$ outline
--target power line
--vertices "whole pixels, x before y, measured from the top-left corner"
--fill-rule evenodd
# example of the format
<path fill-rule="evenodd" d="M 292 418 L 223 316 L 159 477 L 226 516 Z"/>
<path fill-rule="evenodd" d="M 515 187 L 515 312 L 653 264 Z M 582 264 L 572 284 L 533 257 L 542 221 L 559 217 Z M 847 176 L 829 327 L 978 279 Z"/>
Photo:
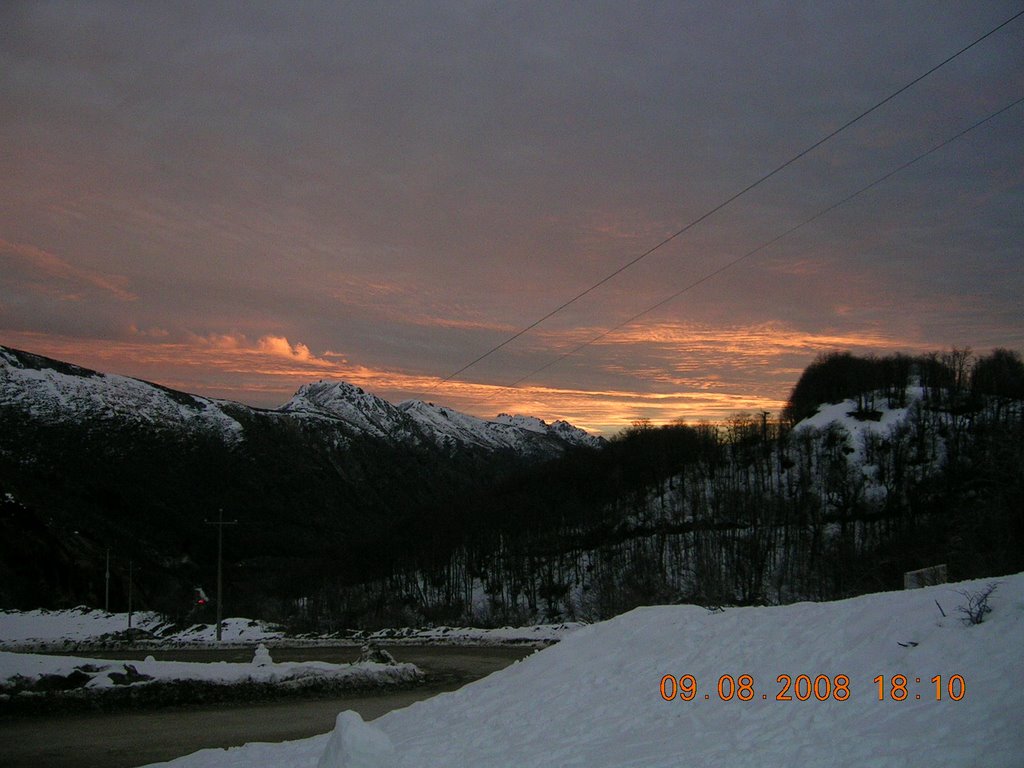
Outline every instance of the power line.
<path fill-rule="evenodd" d="M 955 59 L 1014 21 L 1024 15 L 1024 11 L 1020 11 L 879 101 L 869 108 L 790 158 L 774 169 L 712 208 L 644 252 L 617 268 L 603 278 L 488 350 L 454 372 L 441 379 L 426 392 L 432 392 L 445 383 L 450 381 L 576 302 L 721 210 L 866 117 Z"/>
<path fill-rule="evenodd" d="M 730 269 L 746 259 L 760 252 L 806 226 L 828 214 L 866 192 L 878 186 L 894 176 L 995 118 L 1024 102 L 1022 97 L 994 112 L 873 181 L 780 234 L 687 285 L 669 296 L 556 358 L 505 386 L 504 389 L 513 388 L 556 364 L 674 300 L 683 294 Z"/>

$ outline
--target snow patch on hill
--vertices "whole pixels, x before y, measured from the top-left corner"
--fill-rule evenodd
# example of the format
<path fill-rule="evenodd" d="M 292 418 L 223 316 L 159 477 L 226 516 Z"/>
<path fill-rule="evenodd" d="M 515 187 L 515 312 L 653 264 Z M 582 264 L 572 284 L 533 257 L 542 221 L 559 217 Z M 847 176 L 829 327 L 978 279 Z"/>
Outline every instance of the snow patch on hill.
<path fill-rule="evenodd" d="M 674 768 L 682 764 L 727 768 L 797 765 L 1019 768 L 1024 747 L 1019 718 L 1024 708 L 1024 574 L 1002 577 L 984 624 L 965 626 L 956 610 L 966 593 L 984 588 L 986 580 L 865 596 L 842 601 L 708 611 L 696 606 L 645 607 L 577 631 L 558 644 L 462 689 L 411 705 L 356 728 L 349 714 L 337 732 L 286 744 L 252 744 L 228 750 L 205 750 L 163 765 L 178 768 L 281 768 L 316 765 L 320 758 L 345 753 L 345 738 L 357 739 L 359 748 L 375 744 L 391 768 L 506 768 L 510 766 L 560 766 Z M 698 686 L 692 701 L 679 699 L 678 678 L 692 674 Z M 741 698 L 724 677 L 751 676 L 753 688 Z M 893 675 L 905 676 L 907 696 L 893 683 Z M 884 677 L 881 701 L 876 677 Z M 375 754 L 365 754 L 366 765 L 374 764 Z M 675 689 L 664 679 L 667 674 L 677 680 Z M 677 695 L 665 701 L 662 691 Z"/>
<path fill-rule="evenodd" d="M 796 430 L 811 428 L 823 429 L 834 423 L 840 424 L 853 436 L 858 438 L 865 433 L 886 434 L 894 427 L 904 422 L 915 407 L 924 397 L 924 389 L 919 386 L 907 387 L 907 406 L 901 407 L 889 408 L 883 397 L 878 397 L 873 414 L 878 418 L 865 418 L 857 414 L 857 402 L 850 398 L 839 403 L 821 405 L 815 414 L 801 421 L 795 426 Z"/>

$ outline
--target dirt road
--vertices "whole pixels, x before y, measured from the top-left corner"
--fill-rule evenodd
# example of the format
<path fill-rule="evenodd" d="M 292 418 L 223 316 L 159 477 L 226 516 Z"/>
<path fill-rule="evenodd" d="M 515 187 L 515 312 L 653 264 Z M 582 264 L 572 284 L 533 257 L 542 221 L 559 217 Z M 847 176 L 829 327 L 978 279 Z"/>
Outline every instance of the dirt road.
<path fill-rule="evenodd" d="M 127 768 L 170 759 L 208 747 L 229 747 L 252 741 L 280 741 L 298 739 L 329 731 L 339 710 L 353 709 L 367 720 L 478 679 L 532 653 L 533 649 L 496 647 L 397 646 L 388 648 L 398 661 L 415 663 L 428 673 L 430 682 L 412 690 L 344 695 L 327 699 L 298 700 L 129 712 L 48 715 L 0 718 L 0 766 L 13 768 Z M 359 649 L 314 648 L 310 649 L 272 649 L 274 660 L 317 660 L 341 662 L 353 661 Z M 249 660 L 252 651 L 180 651 L 163 653 L 117 653 L 117 658 L 143 658 L 147 655 L 184 660 Z"/>

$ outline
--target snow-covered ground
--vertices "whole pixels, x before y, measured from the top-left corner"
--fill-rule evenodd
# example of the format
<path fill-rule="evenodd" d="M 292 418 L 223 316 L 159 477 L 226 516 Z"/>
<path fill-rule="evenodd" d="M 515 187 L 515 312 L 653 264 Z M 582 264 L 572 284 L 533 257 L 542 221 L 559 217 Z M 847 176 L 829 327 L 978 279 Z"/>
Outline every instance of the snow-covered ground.
<path fill-rule="evenodd" d="M 20 611 L 0 610 L 0 649 L 10 650 L 123 644 L 129 640 L 128 613 L 111 613 L 82 606 L 73 609 Z M 198 624 L 176 632 L 159 613 L 145 612 L 133 612 L 131 627 L 135 632 L 131 639 L 135 641 L 151 636 L 159 640 L 160 645 L 175 646 L 212 644 L 216 642 L 216 625 Z M 243 618 L 229 618 L 222 621 L 222 643 L 248 645 L 279 640 L 284 636 L 283 631 L 267 623 Z"/>
<path fill-rule="evenodd" d="M 389 644 L 474 644 L 485 645 L 533 643 L 547 644 L 555 642 L 584 625 L 572 622 L 519 627 L 483 628 L 462 627 L 404 628 L 338 633 L 326 636 L 309 635 L 289 636 L 281 629 L 265 622 L 236 617 L 222 620 L 222 642 L 216 642 L 215 624 L 195 624 L 184 630 L 175 630 L 158 614 L 151 612 L 135 612 L 132 618 L 132 627 L 140 632 L 128 636 L 128 617 L 126 613 L 110 613 L 81 606 L 73 609 L 21 611 L 0 610 L 0 650 L 27 650 L 130 645 L 156 648 L 254 645 L 262 642 L 270 646 L 340 644 L 360 645 L 366 642 Z"/>
<path fill-rule="evenodd" d="M 885 396 L 877 395 L 873 411 L 878 419 L 861 419 L 856 416 L 857 402 L 851 398 L 838 403 L 821 405 L 815 414 L 799 422 L 793 429 L 797 432 L 807 429 L 823 429 L 832 424 L 837 424 L 844 428 L 851 437 L 854 450 L 854 460 L 863 462 L 863 439 L 865 434 L 872 434 L 884 437 L 907 421 L 916 404 L 924 398 L 924 389 L 919 386 L 909 386 L 907 390 L 908 405 L 904 407 L 888 408 Z"/>
<path fill-rule="evenodd" d="M 523 644 L 531 643 L 548 644 L 560 641 L 570 633 L 582 628 L 584 624 L 577 622 L 557 623 L 518 627 L 511 626 L 496 628 L 450 627 L 385 629 L 369 633 L 357 633 L 351 639 L 355 641 L 364 640 L 378 643 L 415 644 L 432 644 L 436 643 L 478 645 Z"/>
<path fill-rule="evenodd" d="M 1024 685 L 1024 573 L 997 579 L 870 595 L 837 602 L 726 609 L 715 613 L 696 606 L 645 607 L 572 633 L 560 643 L 473 684 L 365 723 L 353 712 L 340 713 L 334 733 L 282 744 L 257 743 L 227 750 L 204 750 L 163 765 L 179 768 L 411 768 L 571 766 L 594 768 L 717 766 L 827 766 L 1020 768 L 1024 763 Z M 976 592 L 992 581 L 1001 582 L 988 603 L 992 609 L 982 624 L 965 626 L 957 609 L 968 602 L 961 592 Z M 691 674 L 697 687 L 692 701 L 679 699 L 679 677 Z M 741 675 L 750 675 L 752 688 L 739 688 Z M 724 675 L 738 682 L 733 690 Z"/>
<path fill-rule="evenodd" d="M 285 631 L 275 626 L 261 621 L 238 617 L 224 619 L 221 623 L 221 643 L 240 644 L 248 645 L 257 642 L 273 642 L 282 640 L 285 636 Z M 216 624 L 196 624 L 186 629 L 162 636 L 161 640 L 163 644 L 179 646 L 184 645 L 216 645 Z"/>
<path fill-rule="evenodd" d="M 294 686 L 327 681 L 358 685 L 382 685 L 414 682 L 422 676 L 415 665 L 362 662 L 354 664 L 334 664 L 315 661 L 274 663 L 265 646 L 255 651 L 252 663 L 210 663 L 157 661 L 150 657 L 143 661 L 124 661 L 6 652 L 0 651 L 0 690 L 30 689 L 39 681 L 48 677 L 72 678 L 76 687 L 89 690 L 185 681 L 222 685 L 236 685 L 250 683 L 268 683 Z"/>
<path fill-rule="evenodd" d="M 15 648 L 25 646 L 46 645 L 86 641 L 96 641 L 103 637 L 123 632 L 128 628 L 128 615 L 106 612 L 81 606 L 72 609 L 22 611 L 0 610 L 0 648 Z M 132 617 L 132 628 L 157 634 L 166 623 L 159 614 L 151 612 L 135 612 Z"/>

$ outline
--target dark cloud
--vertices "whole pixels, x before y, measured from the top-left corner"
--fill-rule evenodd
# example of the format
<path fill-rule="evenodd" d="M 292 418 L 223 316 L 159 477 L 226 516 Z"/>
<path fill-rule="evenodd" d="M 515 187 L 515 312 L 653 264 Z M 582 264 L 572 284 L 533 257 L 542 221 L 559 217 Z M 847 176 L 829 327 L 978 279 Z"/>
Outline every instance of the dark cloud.
<path fill-rule="evenodd" d="M 1014 13 L 1014 3 L 768 3 L 728 5 L 701 3 L 9 3 L 0 7 L 0 239 L 22 250 L 1 252 L 0 333 L 87 353 L 99 342 L 164 343 L 233 334 L 290 339 L 317 354 L 341 349 L 354 366 L 417 377 L 445 375 L 667 236 Z M 647 318 L 688 327 L 746 329 L 771 325 L 780 333 L 888 339 L 898 349 L 957 344 L 1022 346 L 1022 108 L 1018 107 Z M 581 329 L 606 329 L 775 236 L 1024 94 L 1024 20 L 1017 21 L 877 112 L 472 371 L 472 380 L 506 384 L 551 359 Z M 698 385 L 655 373 L 673 354 L 630 331 L 631 346 L 597 345 L 545 372 L 537 383 L 583 390 L 688 391 Z M 740 350 L 733 362 L 675 341 L 710 380 L 748 397 L 784 398 L 785 377 L 816 353 L 812 345 L 776 358 L 778 376 Z M 249 376 L 252 399 L 268 404 L 296 381 L 271 386 Z M 26 248 L 52 255 L 50 274 L 25 258 Z M 412 395 L 384 377 L 391 396 Z M 623 377 L 631 355 L 641 376 Z M 159 338 L 132 332 L 160 328 Z"/>

